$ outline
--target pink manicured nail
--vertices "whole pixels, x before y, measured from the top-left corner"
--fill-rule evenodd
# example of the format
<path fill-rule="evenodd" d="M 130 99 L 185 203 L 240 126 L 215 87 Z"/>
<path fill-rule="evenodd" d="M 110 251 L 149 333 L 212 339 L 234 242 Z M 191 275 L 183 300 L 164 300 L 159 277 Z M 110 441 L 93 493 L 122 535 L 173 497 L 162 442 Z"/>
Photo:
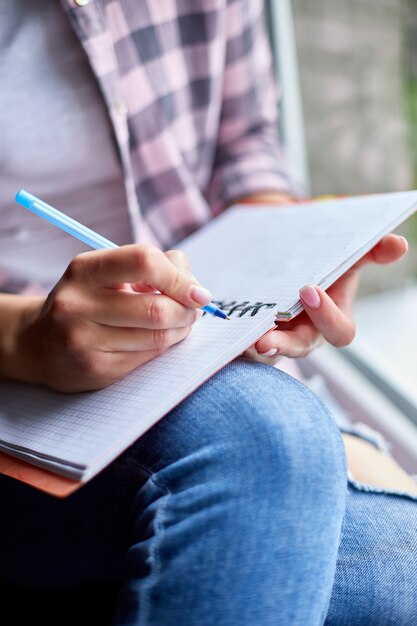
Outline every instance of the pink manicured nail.
<path fill-rule="evenodd" d="M 300 295 L 303 301 L 308 307 L 313 308 L 317 308 L 320 306 L 321 302 L 320 296 L 317 290 L 314 286 L 306 286 L 300 290 Z"/>
<path fill-rule="evenodd" d="M 257 350 L 258 354 L 261 356 L 268 357 L 276 355 L 278 353 L 278 349 L 273 348 L 266 352 L 259 352 L 259 350 Z"/>
<path fill-rule="evenodd" d="M 207 305 L 212 301 L 213 297 L 211 293 L 206 289 L 201 286 L 197 285 L 192 285 L 190 292 L 191 297 L 198 303 L 202 305 Z"/>

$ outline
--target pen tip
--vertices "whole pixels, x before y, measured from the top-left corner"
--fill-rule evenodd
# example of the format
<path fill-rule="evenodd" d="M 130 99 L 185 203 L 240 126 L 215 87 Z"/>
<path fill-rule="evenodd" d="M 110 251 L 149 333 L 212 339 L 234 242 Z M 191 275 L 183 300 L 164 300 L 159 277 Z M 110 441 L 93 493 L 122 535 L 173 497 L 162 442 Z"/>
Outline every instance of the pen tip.
<path fill-rule="evenodd" d="M 227 321 L 228 320 L 230 320 L 232 319 L 228 316 L 226 316 Z"/>

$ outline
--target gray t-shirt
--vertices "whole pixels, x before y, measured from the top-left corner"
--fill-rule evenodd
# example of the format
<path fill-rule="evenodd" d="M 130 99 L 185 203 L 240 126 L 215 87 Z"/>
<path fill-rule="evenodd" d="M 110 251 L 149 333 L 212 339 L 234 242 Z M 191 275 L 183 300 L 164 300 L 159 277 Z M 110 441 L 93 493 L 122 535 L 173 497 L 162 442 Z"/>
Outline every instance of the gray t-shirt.
<path fill-rule="evenodd" d="M 0 4 L 0 266 L 42 283 L 49 288 L 59 278 L 69 261 L 75 254 L 88 249 L 85 245 L 16 204 L 13 197 L 20 188 L 24 188 L 119 244 L 130 243 L 132 238 L 121 168 L 106 110 L 85 54 L 57 0 L 11 0 Z"/>

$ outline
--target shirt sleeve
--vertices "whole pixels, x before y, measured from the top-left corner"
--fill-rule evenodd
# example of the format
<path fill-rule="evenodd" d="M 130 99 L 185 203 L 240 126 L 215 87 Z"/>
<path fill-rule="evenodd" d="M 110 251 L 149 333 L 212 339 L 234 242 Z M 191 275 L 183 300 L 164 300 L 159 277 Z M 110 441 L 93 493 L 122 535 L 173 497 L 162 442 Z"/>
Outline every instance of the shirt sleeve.
<path fill-rule="evenodd" d="M 264 191 L 274 191 L 296 193 L 291 182 L 285 154 L 278 132 L 278 90 L 274 77 L 271 49 L 266 29 L 264 4 L 263 0 L 229 0 L 226 15 L 226 26 L 227 36 L 225 52 L 225 67 L 223 81 L 222 106 L 213 171 L 208 193 L 208 199 L 215 213 L 231 202 L 241 197 Z"/>

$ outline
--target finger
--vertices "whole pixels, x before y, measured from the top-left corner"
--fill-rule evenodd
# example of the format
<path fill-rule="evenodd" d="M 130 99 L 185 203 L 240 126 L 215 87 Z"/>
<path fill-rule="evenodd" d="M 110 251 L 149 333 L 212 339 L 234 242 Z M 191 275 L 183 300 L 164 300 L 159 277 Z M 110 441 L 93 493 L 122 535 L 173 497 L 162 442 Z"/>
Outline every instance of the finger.
<path fill-rule="evenodd" d="M 349 270 L 338 279 L 331 287 L 327 289 L 327 294 L 340 309 L 347 315 L 351 317 L 354 302 L 359 280 L 359 274 L 357 270 L 362 266 L 368 263 L 374 262 L 383 264 L 394 262 L 406 253 L 408 246 L 407 241 L 402 237 L 394 235 L 388 235 L 371 251 Z"/>
<path fill-rule="evenodd" d="M 300 296 L 305 311 L 313 324 L 328 342 L 337 347 L 342 347 L 347 345 L 353 340 L 355 333 L 355 325 L 352 317 L 344 313 L 321 288 L 314 286 L 306 286 L 300 292 Z"/>
<path fill-rule="evenodd" d="M 159 292 L 152 287 L 142 282 L 138 282 L 138 283 L 131 284 L 130 286 L 133 291 L 137 293 L 157 293 Z"/>
<path fill-rule="evenodd" d="M 359 271 L 349 271 L 342 276 L 330 287 L 326 291 L 327 295 L 331 298 L 338 308 L 342 310 L 346 315 L 352 317 L 353 315 L 353 308 L 356 294 L 359 283 Z"/>
<path fill-rule="evenodd" d="M 390 234 L 386 236 L 354 265 L 352 269 L 358 269 L 369 263 L 388 264 L 396 262 L 402 258 L 408 252 L 408 243 L 405 237 L 393 234 Z"/>
<path fill-rule="evenodd" d="M 165 252 L 165 256 L 179 269 L 190 273 L 189 270 L 190 265 L 188 258 L 182 251 L 178 250 L 172 250 Z M 155 293 L 155 289 L 153 287 L 142 282 L 131 285 L 133 290 L 136 292 L 145 293 Z"/>
<path fill-rule="evenodd" d="M 108 379 L 106 384 L 112 384 L 144 364 L 163 354 L 165 350 L 162 349 L 158 350 L 153 350 L 134 352 L 126 352 L 126 351 L 107 353 L 99 353 L 108 358 L 107 363 Z"/>
<path fill-rule="evenodd" d="M 78 255 L 71 263 L 66 273 L 68 278 L 77 278 L 84 281 L 88 280 L 103 287 L 119 287 L 129 283 L 144 283 L 185 305 L 194 307 L 203 306 L 211 302 L 212 294 L 196 282 L 193 277 L 177 268 L 162 251 L 153 246 L 133 244 L 114 249 L 99 250 Z"/>
<path fill-rule="evenodd" d="M 108 326 L 150 329 L 160 329 L 181 328 L 190 326 L 203 315 L 201 311 L 183 305 L 162 294 L 139 294 L 131 292 L 119 291 L 115 293 L 111 292 L 102 294 L 99 301 L 90 314 L 90 318 L 97 323 Z"/>
<path fill-rule="evenodd" d="M 190 271 L 190 265 L 188 257 L 180 250 L 173 250 L 165 251 L 165 255 L 175 266 L 184 271 Z"/>
<path fill-rule="evenodd" d="M 128 352 L 164 350 L 181 341 L 190 334 L 191 330 L 190 326 L 182 328 L 145 330 L 146 329 L 105 327 L 97 327 L 96 333 L 97 337 L 92 339 L 92 345 L 98 350 L 105 352 Z"/>
<path fill-rule="evenodd" d="M 262 356 L 274 357 L 278 354 L 285 356 L 294 358 L 308 355 L 315 347 L 321 344 L 323 339 L 318 330 L 314 327 L 310 320 L 303 322 L 289 330 L 274 329 L 265 334 L 255 345 L 257 352 Z M 285 329 L 285 322 L 283 326 Z"/>
<path fill-rule="evenodd" d="M 245 359 L 253 362 L 257 362 L 264 363 L 270 365 L 274 365 L 283 357 L 279 353 L 273 352 L 275 353 L 271 356 L 260 355 L 257 351 L 255 346 L 251 346 L 243 352 L 240 356 Z"/>

